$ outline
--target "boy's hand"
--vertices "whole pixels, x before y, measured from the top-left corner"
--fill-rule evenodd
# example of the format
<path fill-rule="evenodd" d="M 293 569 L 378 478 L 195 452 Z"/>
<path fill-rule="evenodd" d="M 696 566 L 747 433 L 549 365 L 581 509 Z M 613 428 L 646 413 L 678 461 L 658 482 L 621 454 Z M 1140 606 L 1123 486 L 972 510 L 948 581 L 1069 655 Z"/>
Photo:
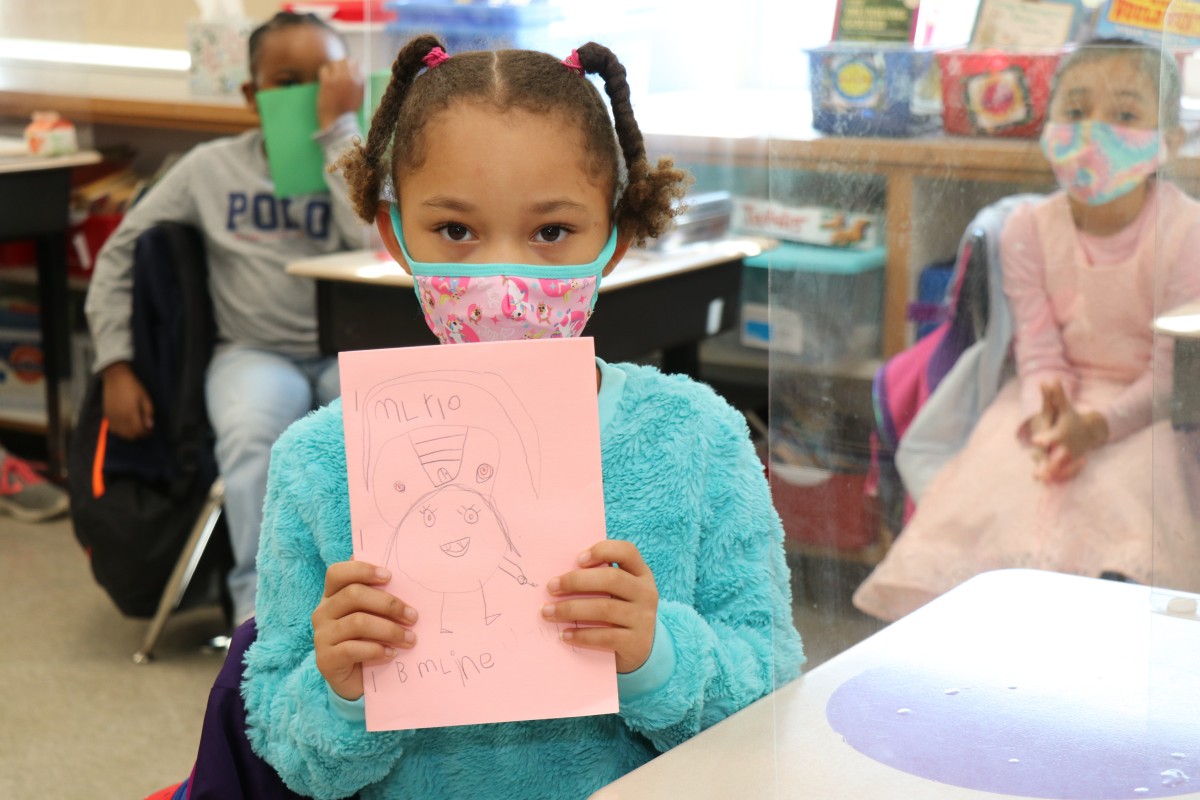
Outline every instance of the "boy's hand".
<path fill-rule="evenodd" d="M 1108 438 L 1107 422 L 1101 414 L 1094 412 L 1080 413 L 1069 400 L 1060 381 L 1043 388 L 1043 416 L 1049 416 L 1049 424 L 1042 429 L 1033 431 L 1031 442 L 1035 449 L 1035 477 L 1047 483 L 1067 481 L 1076 476 L 1086 464 L 1086 454 L 1104 445 Z"/>
<path fill-rule="evenodd" d="M 326 63 L 321 66 L 318 75 L 319 85 L 317 103 L 318 125 L 321 130 L 326 129 L 344 113 L 357 112 L 364 102 L 364 82 L 358 64 L 350 59 Z"/>
<path fill-rule="evenodd" d="M 376 587 L 387 583 L 391 575 L 385 570 L 364 562 L 348 561 L 331 564 L 326 573 L 324 596 L 311 617 L 317 668 L 335 693 L 348 700 L 355 700 L 363 695 L 362 663 L 391 658 L 398 648 L 410 649 L 417 639 L 410 627 L 418 619 L 416 610 L 389 593 Z"/>
<path fill-rule="evenodd" d="M 154 425 L 154 411 L 153 404 L 146 390 L 134 373 L 129 362 L 117 362 L 106 367 L 103 372 L 103 411 L 111 432 L 124 439 L 133 440 L 143 438 L 149 435 Z"/>
<path fill-rule="evenodd" d="M 652 650 L 657 616 L 658 594 L 654 577 L 635 545 L 626 541 L 604 539 L 579 556 L 578 562 L 581 568 L 547 581 L 547 590 L 554 596 L 593 594 L 606 596 L 570 598 L 547 604 L 542 608 L 544 618 L 560 623 L 594 625 L 600 627 L 566 628 L 562 631 L 563 640 L 574 646 L 615 652 L 618 673 L 632 672 L 644 664 Z"/>

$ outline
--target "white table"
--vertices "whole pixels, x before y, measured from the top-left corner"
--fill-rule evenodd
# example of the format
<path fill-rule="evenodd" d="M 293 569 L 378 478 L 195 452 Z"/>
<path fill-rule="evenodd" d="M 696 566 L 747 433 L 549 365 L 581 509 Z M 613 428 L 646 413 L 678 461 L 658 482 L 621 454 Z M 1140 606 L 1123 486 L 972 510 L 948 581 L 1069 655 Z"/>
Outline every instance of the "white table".
<path fill-rule="evenodd" d="M 1000 787 L 1028 779 L 1023 797 L 1200 797 L 1200 616 L 1166 613 L 1169 594 L 1134 585 L 1027 570 L 1006 570 L 978 576 L 765 698 L 596 793 L 593 800 L 817 798 L 821 800 L 995 798 L 1013 794 Z M 932 753 L 925 772 L 953 773 L 975 788 L 938 781 L 881 762 L 855 746 L 903 761 L 921 752 Z M 1113 794 L 1100 793 L 1096 781 L 1120 788 Z M 1121 762 L 1145 754 L 1137 767 Z M 1172 787 L 1180 778 L 1171 769 L 1191 778 Z"/>

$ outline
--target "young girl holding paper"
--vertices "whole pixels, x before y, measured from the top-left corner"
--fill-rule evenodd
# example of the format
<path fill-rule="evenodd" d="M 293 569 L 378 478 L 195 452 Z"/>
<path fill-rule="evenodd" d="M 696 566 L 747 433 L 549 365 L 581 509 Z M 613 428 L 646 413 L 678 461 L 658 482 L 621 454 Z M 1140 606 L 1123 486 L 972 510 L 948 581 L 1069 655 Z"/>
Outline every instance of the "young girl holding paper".
<path fill-rule="evenodd" d="M 705 386 L 646 367 L 596 362 L 607 536 L 578 555 L 577 568 L 546 579 L 543 618 L 563 624 L 569 646 L 614 652 L 618 678 L 620 714 L 459 727 L 367 733 L 364 725 L 362 664 L 394 656 L 436 627 L 437 608 L 416 608 L 380 589 L 389 575 L 380 565 L 353 561 L 340 400 L 290 427 L 274 449 L 259 560 L 258 638 L 248 652 L 243 690 L 250 743 L 294 791 L 317 797 L 402 798 L 581 798 L 797 676 L 804 657 L 794 625 L 781 526 L 743 418 Z M 648 164 L 622 65 L 608 49 L 590 42 L 564 60 L 527 50 L 446 54 L 437 39 L 425 35 L 401 49 L 367 142 L 345 159 L 346 172 L 360 217 L 376 222 L 391 255 L 427 289 L 470 274 L 467 292 L 443 303 L 422 300 L 430 328 L 444 342 L 462 341 L 461 324 L 484 341 L 576 334 L 582 329 L 559 306 L 564 290 L 591 295 L 631 245 L 663 232 L 687 178 L 668 161 Z M 519 276 L 530 295 L 513 298 L 499 288 L 504 276 Z M 614 120 L 587 74 L 603 78 Z M 600 625 L 571 629 L 576 620 Z"/>
<path fill-rule="evenodd" d="M 331 191 L 279 198 L 265 156 L 263 132 L 259 129 L 200 145 L 182 157 L 129 212 L 99 254 L 85 307 L 96 348 L 95 370 L 104 374 L 104 412 L 111 434 L 132 440 L 149 436 L 154 424 L 154 404 L 132 368 L 133 346 L 130 327 L 134 247 L 141 234 L 161 221 L 194 225 L 204 237 L 218 341 L 205 379 L 207 410 L 216 435 L 215 455 L 225 486 L 224 506 L 235 562 L 227 580 L 236 623 L 255 614 L 255 562 L 271 444 L 290 423 L 338 395 L 337 360 L 319 355 L 312 281 L 285 274 L 287 262 L 366 245 L 369 237 L 349 204 L 344 179 L 334 172 L 326 176 Z M 316 140 L 330 166 L 347 151 L 359 131 L 356 113 L 363 100 L 363 84 L 338 34 L 313 15 L 281 12 L 253 32 L 248 46 L 252 80 L 242 87 L 249 107 L 255 111 L 257 93 L 305 83 L 318 83 Z"/>

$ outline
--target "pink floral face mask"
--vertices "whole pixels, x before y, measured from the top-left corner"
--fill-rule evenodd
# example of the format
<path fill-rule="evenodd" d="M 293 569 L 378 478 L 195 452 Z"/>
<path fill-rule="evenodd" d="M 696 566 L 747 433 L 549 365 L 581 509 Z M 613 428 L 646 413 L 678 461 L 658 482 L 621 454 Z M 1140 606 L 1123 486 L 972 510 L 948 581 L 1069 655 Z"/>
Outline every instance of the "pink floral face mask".
<path fill-rule="evenodd" d="M 397 206 L 391 208 L 392 223 L 400 248 L 414 277 L 414 287 L 430 330 L 444 343 L 575 337 L 581 334 L 594 308 L 603 271 L 616 251 L 617 233 L 615 226 L 604 248 L 592 263 L 551 268 L 536 265 L 433 263 L 415 261 L 407 251 Z"/>
<path fill-rule="evenodd" d="M 1150 175 L 1154 174 L 1162 162 L 1160 135 L 1158 129 L 1143 129 L 1109 125 L 1102 122 L 1088 121 L 1081 123 L 1048 123 L 1044 126 L 1041 142 L 1043 150 L 1052 167 L 1060 186 L 1075 199 L 1092 206 L 1102 205 L 1129 193 Z"/>

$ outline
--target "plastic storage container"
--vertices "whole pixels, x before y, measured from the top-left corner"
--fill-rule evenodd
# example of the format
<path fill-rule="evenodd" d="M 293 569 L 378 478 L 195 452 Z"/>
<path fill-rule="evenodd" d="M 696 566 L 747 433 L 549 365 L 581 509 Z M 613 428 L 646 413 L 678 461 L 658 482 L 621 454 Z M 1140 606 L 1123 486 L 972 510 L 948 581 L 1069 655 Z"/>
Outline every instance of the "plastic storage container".
<path fill-rule="evenodd" d="M 649 240 L 645 249 L 660 252 L 671 251 L 694 243 L 720 240 L 728 234 L 733 206 L 732 196 L 723 190 L 690 195 L 683 199 L 684 211 L 673 219 L 672 227 L 658 238 Z"/>
<path fill-rule="evenodd" d="M 939 97 L 936 90 L 936 71 L 932 51 L 897 45 L 854 43 L 836 43 L 809 50 L 813 127 L 824 133 L 846 136 L 909 136 L 938 127 L 940 120 Z"/>
<path fill-rule="evenodd" d="M 1052 81 L 1062 54 L 1058 52 L 1016 53 L 989 50 L 985 51 L 955 50 L 937 53 L 936 58 L 941 75 L 944 129 L 948 134 L 1038 138 L 1047 112 Z"/>
<path fill-rule="evenodd" d="M 849 250 L 785 243 L 766 253 L 744 260 L 740 332 L 743 345 L 768 348 L 790 355 L 803 365 L 826 365 L 845 360 L 877 357 L 881 351 L 882 305 L 886 249 Z"/>
<path fill-rule="evenodd" d="M 852 463 L 848 460 L 837 470 L 772 463 L 769 476 L 773 501 L 782 521 L 787 544 L 842 550 L 856 550 L 871 546 L 879 540 L 879 515 L 877 501 L 866 492 L 869 461 L 862 459 Z"/>

